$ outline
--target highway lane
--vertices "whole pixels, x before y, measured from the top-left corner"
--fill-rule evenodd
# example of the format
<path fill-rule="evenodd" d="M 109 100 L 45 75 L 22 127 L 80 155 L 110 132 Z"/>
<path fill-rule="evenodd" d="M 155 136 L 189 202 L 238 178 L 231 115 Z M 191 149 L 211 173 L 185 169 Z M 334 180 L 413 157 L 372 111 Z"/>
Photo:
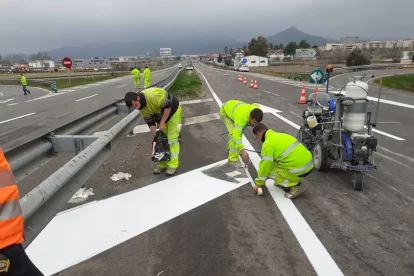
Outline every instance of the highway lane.
<path fill-rule="evenodd" d="M 21 86 L 7 85 L 0 85 L 0 109 L 2 109 L 9 106 L 12 106 L 30 99 L 40 97 L 49 94 L 49 91 L 40 88 L 30 87 L 29 85 L 28 90 L 32 93 L 29 95 L 25 96 Z M 0 115 L 0 122 L 3 119 Z"/>
<path fill-rule="evenodd" d="M 97 110 L 121 98 L 129 91 L 134 91 L 132 78 L 129 76 L 108 80 L 98 83 L 77 87 L 60 90 L 58 93 L 40 96 L 36 98 L 27 98 L 25 101 L 13 106 L 7 106 L 0 109 L 0 146 L 6 151 L 10 150 L 47 133 Z M 178 68 L 174 67 L 171 68 L 152 72 L 152 83 L 158 82 L 166 78 Z"/>
<path fill-rule="evenodd" d="M 337 263 L 346 275 L 412 275 L 412 262 L 406 258 L 405 253 L 414 249 L 414 238 L 411 232 L 414 223 L 411 218 L 411 214 L 414 210 L 414 188 L 411 184 L 414 173 L 410 168 L 414 165 L 413 152 L 408 150 L 412 146 L 413 140 L 397 141 L 388 137 L 378 135 L 380 147 L 387 150 L 379 150 L 380 155 L 376 155 L 378 170 L 367 175 L 367 184 L 362 192 L 353 191 L 350 174 L 334 171 L 312 174 L 306 183 L 309 187 L 308 193 L 303 197 L 294 201 L 295 204 Z M 238 82 L 235 78 L 237 72 L 226 76 L 222 73 L 210 73 L 206 67 L 198 66 L 207 77 L 212 87 L 223 101 L 236 98 L 249 102 L 257 102 L 283 111 L 282 116 L 284 120 L 267 116 L 265 122 L 278 131 L 296 134 L 297 130 L 292 124 L 300 125 L 301 121 L 300 115 L 303 110 L 303 105 L 297 104 L 300 89 L 284 84 L 259 79 L 259 90 L 255 91 Z"/>

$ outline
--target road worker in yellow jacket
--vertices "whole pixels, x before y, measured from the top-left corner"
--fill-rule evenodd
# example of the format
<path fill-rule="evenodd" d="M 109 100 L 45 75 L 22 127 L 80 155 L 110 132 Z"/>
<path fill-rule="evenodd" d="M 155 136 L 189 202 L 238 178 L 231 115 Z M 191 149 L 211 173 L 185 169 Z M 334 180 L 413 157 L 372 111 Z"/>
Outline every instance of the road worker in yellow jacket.
<path fill-rule="evenodd" d="M 125 96 L 125 102 L 128 107 L 139 109 L 141 114 L 150 128 L 152 134 L 155 138 L 156 132 L 156 123 L 158 124 L 158 128 L 166 134 L 170 148 L 171 157 L 168 162 L 162 161 L 157 163 L 157 167 L 153 172 L 156 174 L 160 174 L 165 168 L 167 175 L 174 175 L 179 165 L 179 156 L 180 148 L 179 139 L 182 123 L 182 110 L 180 105 L 178 99 L 163 89 L 156 87 L 152 87 L 144 90 L 138 93 L 132 92 L 128 92 Z"/>
<path fill-rule="evenodd" d="M 262 121 L 263 117 L 263 112 L 260 108 L 258 104 L 248 104 L 241 101 L 235 100 L 230 100 L 223 104 L 220 109 L 220 115 L 229 133 L 227 147 L 229 151 L 228 158 L 229 164 L 236 165 L 238 161 L 239 153 L 241 155 L 243 162 L 248 163 L 249 158 L 247 153 L 242 143 L 242 136 L 244 128 L 248 125 L 253 126 L 258 123 Z"/>
<path fill-rule="evenodd" d="M 146 65 L 143 73 L 144 81 L 144 89 L 149 87 L 151 84 L 151 72 L 150 70 Z"/>
<path fill-rule="evenodd" d="M 134 87 L 136 89 L 140 89 L 140 71 L 136 68 L 134 68 L 131 72 L 132 77 L 133 75 Z"/>
<path fill-rule="evenodd" d="M 6 159 L 2 150 L 0 148 L 0 275 L 21 276 L 44 276 L 31 261 L 24 251 L 22 244 L 24 241 L 23 233 L 24 229 L 23 215 L 19 201 L 19 193 L 17 185 L 9 164 Z"/>
<path fill-rule="evenodd" d="M 285 189 L 285 197 L 292 199 L 303 193 L 306 189 L 303 183 L 301 183 L 303 178 L 310 174 L 313 168 L 313 161 L 311 152 L 304 147 L 296 138 L 288 134 L 276 132 L 267 128 L 264 124 L 260 123 L 253 128 L 253 132 L 257 139 L 263 142 L 261 153 L 262 159 L 259 164 L 258 176 L 255 180 L 255 189 L 257 193 L 258 188 L 263 186 L 268 178 L 275 180 L 275 185 Z"/>

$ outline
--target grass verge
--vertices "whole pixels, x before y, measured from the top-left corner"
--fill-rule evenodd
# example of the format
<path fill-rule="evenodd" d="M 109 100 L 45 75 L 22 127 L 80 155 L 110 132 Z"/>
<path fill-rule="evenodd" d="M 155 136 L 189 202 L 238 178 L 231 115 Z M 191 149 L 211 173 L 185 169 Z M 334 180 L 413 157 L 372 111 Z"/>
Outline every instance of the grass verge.
<path fill-rule="evenodd" d="M 169 92 L 175 96 L 180 100 L 185 100 L 194 99 L 200 97 L 202 90 L 202 84 L 200 79 L 197 73 L 193 71 L 181 71 L 175 81 L 169 90 Z"/>
<path fill-rule="evenodd" d="M 120 77 L 128 75 L 128 73 L 118 73 L 113 75 L 99 76 L 90 76 L 83 78 L 72 78 L 69 82 L 69 79 L 59 79 L 55 80 L 58 91 L 60 90 L 58 89 L 63 89 L 72 87 L 77 86 L 93 83 L 106 80 Z M 46 88 L 44 89 L 51 90 L 51 86 L 49 81 L 48 83 L 42 82 L 38 82 L 28 80 L 28 86 Z"/>
<path fill-rule="evenodd" d="M 386 77 L 382 78 L 383 87 L 384 86 L 390 88 L 409 91 L 414 92 L 414 75 L 397 75 L 399 76 L 394 76 Z M 379 85 L 381 80 L 377 79 L 373 81 L 375 82 L 374 83 Z"/>

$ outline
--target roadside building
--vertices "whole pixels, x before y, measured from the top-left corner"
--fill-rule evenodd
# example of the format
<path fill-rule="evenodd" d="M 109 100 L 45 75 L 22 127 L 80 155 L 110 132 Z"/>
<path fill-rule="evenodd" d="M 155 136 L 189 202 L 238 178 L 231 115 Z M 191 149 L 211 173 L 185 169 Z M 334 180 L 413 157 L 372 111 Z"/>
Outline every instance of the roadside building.
<path fill-rule="evenodd" d="M 243 57 L 247 59 L 247 61 L 245 64 L 249 67 L 265 67 L 269 65 L 269 60 L 267 57 L 263 57 L 254 55 L 250 56 Z"/>

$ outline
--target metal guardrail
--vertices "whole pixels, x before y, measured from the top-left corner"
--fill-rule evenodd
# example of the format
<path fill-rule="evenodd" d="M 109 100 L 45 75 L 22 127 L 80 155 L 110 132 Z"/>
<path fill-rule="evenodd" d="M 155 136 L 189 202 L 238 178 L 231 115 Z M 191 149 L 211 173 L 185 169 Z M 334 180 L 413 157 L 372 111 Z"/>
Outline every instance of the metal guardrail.
<path fill-rule="evenodd" d="M 139 110 L 130 111 L 121 99 L 87 117 L 83 118 L 33 142 L 22 151 L 6 153 L 13 170 L 26 166 L 30 161 L 45 155 L 52 151 L 61 152 L 75 151 L 77 155 L 27 194 L 20 199 L 25 223 L 25 248 L 29 245 L 69 200 L 86 182 L 93 174 L 109 157 L 118 143 L 139 123 Z M 55 133 L 76 133 L 114 112 L 125 112 L 129 114 L 110 129 L 97 135 L 63 135 Z M 169 77 L 154 85 L 168 90 L 183 69 L 174 71 Z"/>

